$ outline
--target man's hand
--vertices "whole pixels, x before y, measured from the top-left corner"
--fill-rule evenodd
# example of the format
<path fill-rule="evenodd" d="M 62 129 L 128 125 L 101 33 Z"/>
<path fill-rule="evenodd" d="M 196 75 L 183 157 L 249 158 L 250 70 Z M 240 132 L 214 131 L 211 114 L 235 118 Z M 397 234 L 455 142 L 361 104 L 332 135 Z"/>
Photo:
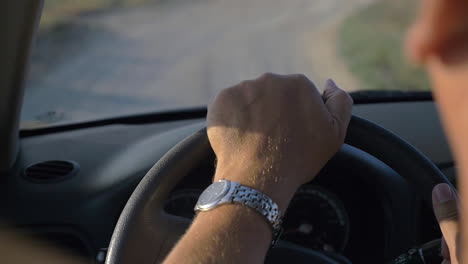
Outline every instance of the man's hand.
<path fill-rule="evenodd" d="M 348 94 L 341 90 L 331 81 L 327 82 L 324 94 L 320 95 L 314 85 L 304 75 L 285 75 L 266 74 L 255 80 L 246 81 L 220 92 L 208 110 L 208 137 L 218 159 L 215 180 L 224 179 L 232 180 L 259 190 L 271 197 L 283 212 L 295 192 L 300 185 L 313 179 L 318 172 L 342 145 L 351 115 L 352 100 Z M 261 215 L 242 205 L 234 204 L 198 213 L 188 231 L 166 259 L 165 263 L 262 263 L 271 242 L 271 227 Z"/>
<path fill-rule="evenodd" d="M 351 115 L 352 99 L 347 93 L 337 87 L 332 80 L 328 80 L 322 96 L 312 82 L 303 75 L 279 75 L 267 73 L 257 79 L 244 82 L 221 91 L 208 109 L 208 137 L 218 160 L 215 180 L 229 179 L 260 190 L 264 192 L 275 200 L 284 212 L 289 200 L 300 185 L 312 180 L 329 159 L 337 152 L 343 143 Z"/>
<path fill-rule="evenodd" d="M 434 212 L 439 223 L 443 235 L 442 242 L 442 255 L 444 259 L 443 264 L 459 264 L 457 250 L 460 250 L 459 228 L 458 217 L 458 198 L 456 193 L 448 184 L 438 184 L 433 190 L 432 198 L 433 202 Z"/>

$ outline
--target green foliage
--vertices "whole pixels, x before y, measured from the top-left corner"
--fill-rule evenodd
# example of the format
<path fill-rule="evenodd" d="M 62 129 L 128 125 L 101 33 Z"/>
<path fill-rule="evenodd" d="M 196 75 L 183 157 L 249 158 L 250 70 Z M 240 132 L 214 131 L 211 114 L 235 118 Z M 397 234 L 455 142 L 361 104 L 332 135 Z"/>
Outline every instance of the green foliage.
<path fill-rule="evenodd" d="M 402 0 L 381 0 L 359 11 L 355 14 L 345 20 L 340 29 L 338 48 L 341 55 L 345 60 L 351 71 L 362 81 L 364 90 L 426 90 L 430 89 L 426 74 L 420 69 L 408 63 L 405 58 L 403 48 L 403 43 L 406 31 L 411 22 L 414 11 L 414 1 Z"/>

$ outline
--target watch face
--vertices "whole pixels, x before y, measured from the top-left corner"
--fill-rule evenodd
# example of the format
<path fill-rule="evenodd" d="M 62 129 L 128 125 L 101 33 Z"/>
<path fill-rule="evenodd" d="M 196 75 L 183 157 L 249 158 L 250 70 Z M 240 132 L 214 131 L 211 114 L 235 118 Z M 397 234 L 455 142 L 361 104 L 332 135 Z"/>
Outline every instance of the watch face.
<path fill-rule="evenodd" d="M 223 181 L 219 181 L 212 184 L 203 192 L 199 198 L 198 202 L 198 206 L 203 208 L 204 207 L 209 207 L 217 202 L 226 194 L 229 189 L 229 182 L 227 181 L 221 180 Z"/>

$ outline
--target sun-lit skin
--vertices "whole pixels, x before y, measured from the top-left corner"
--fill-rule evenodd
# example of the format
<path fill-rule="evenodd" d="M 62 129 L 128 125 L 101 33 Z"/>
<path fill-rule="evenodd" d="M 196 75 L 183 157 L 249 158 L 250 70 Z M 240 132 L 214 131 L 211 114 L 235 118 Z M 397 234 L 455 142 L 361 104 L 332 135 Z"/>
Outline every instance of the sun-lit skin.
<path fill-rule="evenodd" d="M 435 188 L 433 194 L 434 210 L 443 234 L 442 252 L 444 257 L 444 263 L 468 263 L 468 229 L 462 227 L 468 225 L 468 181 L 468 116 L 468 0 L 422 0 L 420 12 L 408 34 L 406 46 L 408 57 L 415 62 L 423 65 L 429 73 L 438 107 L 458 165 L 459 185 L 461 192 L 461 221 L 459 225 L 457 214 L 457 200 L 455 192 L 446 185 L 440 185 Z M 209 132 L 211 142 L 220 162 L 215 179 L 232 177 L 237 180 L 249 179 L 246 183 L 260 188 L 278 200 L 283 208 L 291 198 L 291 193 L 299 184 L 312 179 L 299 177 L 289 187 L 281 190 L 273 187 L 275 182 L 265 175 L 277 174 L 280 183 L 286 183 L 281 165 L 288 166 L 309 165 L 301 162 L 292 163 L 284 162 L 286 156 L 295 153 L 283 145 L 280 138 L 295 139 L 295 136 L 276 135 L 277 141 L 273 150 L 270 143 L 262 133 L 268 134 L 275 130 L 275 124 L 282 125 L 277 108 L 259 108 L 253 118 L 249 116 L 234 114 L 233 103 L 245 103 L 245 109 L 254 104 L 259 96 L 253 96 L 254 91 L 244 88 L 250 83 L 243 83 L 244 89 L 237 88 L 231 90 L 231 96 L 241 96 L 245 100 L 222 100 L 228 98 L 226 92 L 218 98 L 211 110 L 208 121 L 211 126 Z M 202 214 L 195 220 L 192 227 L 170 255 L 167 262 L 175 263 L 182 257 L 193 257 L 194 263 L 223 261 L 257 263 L 262 261 L 267 248 L 268 232 L 265 224 L 260 224 L 255 236 L 242 232 L 247 225 L 238 217 L 249 210 L 238 206 L 232 206 Z M 228 240 L 211 240 L 203 254 L 194 255 L 198 244 L 203 235 L 212 234 L 214 239 L 219 237 L 219 233 L 208 224 L 210 219 L 219 219 L 216 225 L 231 218 L 237 219 L 232 226 L 240 229 L 239 235 Z M 323 160 L 305 170 L 314 173 L 336 148 L 325 154 Z M 273 117 L 261 130 L 263 119 L 268 115 L 257 114 L 266 111 Z M 222 226 L 221 233 L 230 226 Z M 255 237 L 254 245 L 249 243 L 253 237 Z M 242 175 L 253 175 L 254 177 L 246 178 Z M 277 100 L 275 107 L 281 107 Z M 268 153 L 268 158 L 264 158 L 264 153 Z M 255 126 L 251 124 L 262 124 Z"/>
<path fill-rule="evenodd" d="M 407 36 L 406 48 L 408 56 L 411 60 L 424 66 L 430 75 L 433 90 L 438 106 L 441 117 L 453 151 L 458 169 L 458 186 L 461 193 L 461 220 L 459 224 L 454 218 L 443 220 L 440 225 L 450 252 L 451 263 L 468 263 L 468 212 L 468 98 L 468 0 L 422 0 L 419 13 Z M 447 258 L 444 263 L 450 263 Z M 457 234 L 461 231 L 461 236 Z M 455 258 L 459 255 L 460 259 Z M 461 241 L 457 238 L 461 237 Z"/>
<path fill-rule="evenodd" d="M 266 74 L 257 79 L 243 82 L 233 87 L 223 90 L 209 107 L 207 119 L 209 140 L 218 160 L 214 180 L 228 179 L 259 190 L 271 197 L 283 213 L 299 186 L 312 180 L 326 163 L 338 150 L 343 143 L 346 132 L 351 116 L 352 100 L 348 94 L 336 86 L 332 80 L 327 81 L 324 93 L 320 94 L 312 82 L 302 75 L 286 75 Z M 205 212 L 200 212 L 185 235 L 166 259 L 166 263 L 263 263 L 267 251 L 272 237 L 271 228 L 265 219 L 251 209 L 242 205 L 230 204 Z"/>
<path fill-rule="evenodd" d="M 442 252 L 445 264 L 468 263 L 468 228 L 460 228 L 468 225 L 468 204 L 462 201 L 468 201 L 468 128 L 468 0 L 422 0 L 420 11 L 408 34 L 406 45 L 409 59 L 424 66 L 429 73 L 438 107 L 458 165 L 459 185 L 461 192 L 461 206 L 455 192 L 447 185 L 439 185 L 434 189 L 433 198 L 434 211 L 443 233 Z M 280 108 L 285 111 L 283 103 L 295 101 L 287 107 L 296 107 L 304 96 L 281 101 L 273 96 L 265 100 L 262 90 L 248 89 L 262 84 L 258 80 L 253 83 L 245 82 L 221 94 L 211 107 L 208 119 L 210 141 L 218 157 L 218 166 L 215 179 L 227 178 L 236 180 L 260 189 L 273 197 L 283 209 L 290 200 L 292 193 L 300 184 L 312 179 L 311 177 L 301 177 L 301 169 L 294 173 L 296 179 L 286 175 L 284 167 L 297 168 L 304 166 L 309 175 L 314 175 L 337 149 L 336 144 L 324 145 L 332 147 L 331 151 L 324 153 L 304 153 L 293 147 L 294 141 L 304 139 L 294 133 L 295 129 L 302 129 L 288 123 L 282 123 L 280 112 L 294 119 L 298 109 L 288 112 L 276 111 Z M 199 263 L 231 262 L 258 263 L 263 260 L 271 237 L 266 223 L 248 209 L 241 206 L 228 206 L 199 215 L 185 236 L 178 244 L 167 259 L 167 263 L 176 263 L 184 259 Z M 350 100 L 342 97 L 335 105 L 346 118 L 346 125 L 349 119 Z M 323 112 L 318 111 L 319 119 L 297 120 L 297 124 L 305 125 L 324 118 Z M 253 112 L 249 112 L 258 101 L 272 101 L 271 107 L 265 107 L 268 102 Z M 314 132 L 318 139 L 324 132 L 319 124 L 312 130 L 304 129 L 307 133 Z M 310 164 L 301 160 L 301 156 L 321 157 L 318 162 Z M 461 208 L 461 221 L 459 225 L 457 207 Z M 198 245 L 203 242 L 205 250 L 201 253 Z M 236 236 L 228 236 L 229 232 L 237 229 Z M 280 132 L 290 131 L 287 135 L 277 133 L 277 123 Z M 335 138 L 335 143 L 342 143 L 341 137 Z M 302 149 L 309 150 L 311 146 L 305 144 Z M 279 189 L 278 184 L 291 183 Z M 240 112 L 234 105 L 242 105 Z M 325 106 L 328 99 L 325 94 Z M 273 135 L 273 145 L 271 137 L 265 135 Z M 231 223 L 224 225 L 224 221 Z"/>
<path fill-rule="evenodd" d="M 351 114 L 352 99 L 332 81 L 326 82 L 324 94 L 320 94 L 312 83 L 303 75 L 292 75 L 284 76 L 267 74 L 255 80 L 245 81 L 220 93 L 209 108 L 207 123 L 210 142 L 217 156 L 216 172 L 214 180 L 229 179 L 260 190 L 275 200 L 283 213 L 299 185 L 314 179 L 317 173 L 339 148 L 343 142 Z M 410 60 L 425 67 L 430 76 L 435 97 L 456 161 L 458 172 L 458 185 L 462 198 L 446 184 L 437 185 L 432 193 L 434 212 L 443 234 L 442 251 L 444 258 L 443 264 L 468 263 L 468 0 L 422 0 L 419 13 L 408 33 L 406 41 L 406 51 Z M 215 210 L 200 213 L 167 258 L 164 263 L 263 263 L 272 235 L 270 226 L 259 214 L 245 206 L 234 204 L 219 207 Z M 78 259 L 19 234 L 2 229 L 0 240 L 0 255 L 4 259 L 12 259 L 16 263 L 84 263 L 83 259 Z M 460 211 L 461 219 L 457 218 Z"/>

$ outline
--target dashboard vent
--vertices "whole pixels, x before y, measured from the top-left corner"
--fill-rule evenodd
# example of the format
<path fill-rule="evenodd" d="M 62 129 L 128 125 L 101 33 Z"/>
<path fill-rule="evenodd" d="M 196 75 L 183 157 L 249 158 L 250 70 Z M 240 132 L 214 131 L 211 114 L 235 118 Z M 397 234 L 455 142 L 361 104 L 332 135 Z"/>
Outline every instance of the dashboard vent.
<path fill-rule="evenodd" d="M 35 182 L 45 183 L 54 182 L 60 181 L 71 177 L 77 174 L 79 170 L 79 166 L 76 162 L 72 161 L 56 160 L 46 161 L 37 163 L 30 166 L 25 169 L 24 174 L 26 178 Z"/>

